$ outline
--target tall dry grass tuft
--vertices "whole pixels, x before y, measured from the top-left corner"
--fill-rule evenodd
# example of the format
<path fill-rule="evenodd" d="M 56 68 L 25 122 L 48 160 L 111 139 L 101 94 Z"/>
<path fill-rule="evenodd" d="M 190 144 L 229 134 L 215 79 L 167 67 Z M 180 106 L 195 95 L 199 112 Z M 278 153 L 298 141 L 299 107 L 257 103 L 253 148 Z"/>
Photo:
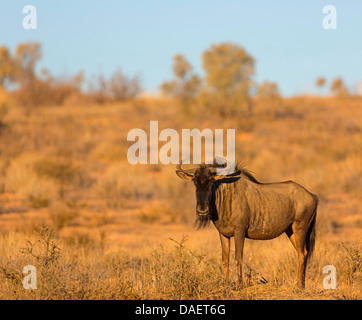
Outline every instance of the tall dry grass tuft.
<path fill-rule="evenodd" d="M 49 217 L 53 227 L 55 230 L 59 230 L 63 228 L 68 226 L 79 214 L 79 213 L 75 207 L 65 203 L 61 201 L 59 201 L 52 204 L 49 209 Z"/>
<path fill-rule="evenodd" d="M 185 244 L 188 238 L 184 237 L 179 241 L 173 239 L 169 239 L 175 243 L 175 248 L 171 253 L 167 254 L 162 247 L 158 250 L 154 250 L 152 254 L 152 261 L 149 266 L 152 279 L 153 293 L 162 292 L 164 297 L 170 299 L 204 299 L 211 293 L 206 290 L 208 281 L 214 268 L 209 268 L 205 260 L 205 256 L 196 254 L 188 249 Z"/>
<path fill-rule="evenodd" d="M 39 176 L 34 169 L 34 166 L 39 159 L 39 156 L 32 154 L 25 154 L 13 159 L 10 163 L 6 171 L 5 182 L 5 191 L 10 192 L 14 192 L 29 203 L 31 207 L 36 208 L 46 207 L 50 205 L 51 201 L 55 199 L 59 196 L 59 185 L 53 180 L 49 178 Z"/>
<path fill-rule="evenodd" d="M 42 227 L 38 231 L 35 241 L 26 240 L 26 245 L 22 248 L 17 247 L 18 258 L 15 260 L 10 257 L 0 257 L 1 265 L 0 272 L 1 284 L 0 299 L 37 299 L 45 300 L 54 299 L 136 299 L 138 295 L 134 292 L 132 283 L 122 277 L 114 277 L 110 268 L 98 263 L 96 268 L 94 263 L 100 259 L 93 255 L 85 260 L 80 255 L 63 255 L 64 247 L 57 242 L 55 233 L 47 227 Z M 22 274 L 22 267 L 29 264 L 34 265 L 37 271 L 37 289 L 33 290 L 25 290 L 22 286 L 22 280 L 25 275 Z M 92 261 L 93 268 L 88 263 Z"/>
<path fill-rule="evenodd" d="M 151 199 L 160 195 L 160 188 L 157 179 L 153 179 L 144 169 L 134 167 L 130 167 L 127 163 L 120 163 L 109 166 L 102 176 L 100 176 L 94 187 L 94 191 L 99 197 L 105 201 L 107 207 L 116 209 L 132 204 L 132 201 Z"/>

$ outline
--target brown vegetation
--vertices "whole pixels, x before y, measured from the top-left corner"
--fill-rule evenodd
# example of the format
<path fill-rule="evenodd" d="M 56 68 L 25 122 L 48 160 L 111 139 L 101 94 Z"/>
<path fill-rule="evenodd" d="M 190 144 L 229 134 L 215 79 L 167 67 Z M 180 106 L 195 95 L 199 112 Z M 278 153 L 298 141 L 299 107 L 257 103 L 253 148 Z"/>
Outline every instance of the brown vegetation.
<path fill-rule="evenodd" d="M 13 56 L 6 46 L 0 46 L 0 87 L 8 88 L 12 85 L 11 93 L 19 105 L 33 107 L 43 105 L 52 106 L 50 105 L 76 104 L 113 102 L 130 100 L 134 99 L 140 95 L 141 89 L 139 76 L 130 77 L 122 73 L 120 69 L 117 70 L 107 79 L 101 74 L 91 77 L 88 81 L 88 91 L 83 90 L 84 73 L 81 71 L 74 75 L 69 77 L 55 77 L 50 74 L 49 70 L 43 68 L 38 75 L 36 69 L 37 64 L 42 57 L 41 46 L 38 42 L 20 43 L 16 48 L 16 51 Z"/>
<path fill-rule="evenodd" d="M 126 140 L 127 132 L 136 126 L 147 130 L 150 119 L 158 119 L 161 128 L 220 128 L 220 118 L 214 114 L 201 112 L 188 120 L 179 121 L 180 106 L 170 100 L 151 99 L 139 101 L 136 105 L 128 102 L 109 105 L 88 105 L 85 113 L 83 106 L 38 107 L 34 113 L 19 106 L 11 106 L 3 117 L 4 126 L 1 133 L 0 184 L 0 299 L 11 299 L 260 299 L 360 299 L 362 202 L 361 123 L 362 101 L 357 98 L 299 98 L 283 99 L 283 107 L 277 112 L 255 99 L 255 112 L 249 117 L 223 117 L 223 128 L 236 128 L 236 151 L 258 179 L 264 182 L 292 179 L 306 186 L 320 197 L 315 254 L 307 271 L 307 286 L 304 292 L 294 289 L 296 262 L 295 252 L 286 237 L 270 241 L 246 241 L 244 265 L 245 288 L 239 291 L 236 286 L 236 269 L 231 267 L 231 283 L 223 282 L 218 235 L 213 226 L 198 232 L 193 228 L 195 199 L 192 187 L 177 178 L 172 165 L 129 165 L 126 156 L 129 144 Z M 25 290 L 22 286 L 22 268 L 29 264 L 36 265 L 38 272 L 38 290 Z M 324 290 L 322 268 L 331 263 L 337 268 L 337 290 Z"/>

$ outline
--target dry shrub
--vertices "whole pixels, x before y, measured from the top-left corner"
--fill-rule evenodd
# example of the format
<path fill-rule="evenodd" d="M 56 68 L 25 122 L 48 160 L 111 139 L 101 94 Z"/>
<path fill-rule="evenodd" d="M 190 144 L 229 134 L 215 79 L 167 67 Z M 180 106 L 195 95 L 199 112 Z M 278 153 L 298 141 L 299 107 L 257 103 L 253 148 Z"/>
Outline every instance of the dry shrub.
<path fill-rule="evenodd" d="M 39 176 L 34 169 L 34 165 L 39 158 L 37 156 L 29 154 L 24 154 L 11 161 L 7 170 L 5 180 L 5 191 L 9 192 L 13 192 L 17 194 L 22 198 L 28 201 L 32 207 L 36 208 L 48 206 L 52 201 L 58 197 L 59 187 L 57 183 L 52 179 Z"/>
<path fill-rule="evenodd" d="M 162 246 L 152 252 L 151 259 L 147 261 L 145 268 L 150 277 L 146 282 L 148 286 L 149 290 L 143 290 L 149 298 L 162 299 L 213 299 L 220 287 L 219 279 L 222 279 L 221 270 L 221 264 L 209 260 L 204 255 L 193 252 L 186 246 L 187 238 L 185 235 L 180 241 L 169 239 L 175 244 L 173 250 L 167 250 Z"/>
<path fill-rule="evenodd" d="M 163 193 L 165 198 L 168 199 L 169 206 L 164 210 L 170 217 L 172 222 L 179 222 L 191 224 L 194 222 L 196 217 L 195 212 L 195 189 L 192 183 L 179 179 L 175 173 L 175 166 L 166 166 L 163 171 L 162 179 L 160 179 L 160 183 L 164 189 Z"/>
<path fill-rule="evenodd" d="M 9 95 L 0 85 L 0 137 L 2 133 L 2 132 L 6 127 L 6 121 L 5 119 L 8 113 L 9 109 Z"/>
<path fill-rule="evenodd" d="M 100 141 L 96 146 L 92 154 L 96 157 L 110 161 L 119 161 L 125 159 L 127 156 L 128 147 L 122 142 L 124 141 L 119 141 L 120 139 L 119 138 L 115 139 L 109 138 L 111 139 L 103 140 L 105 141 Z"/>
<path fill-rule="evenodd" d="M 78 215 L 78 211 L 74 208 L 70 207 L 64 203 L 62 202 L 58 202 L 54 204 L 49 208 L 49 216 L 53 226 L 56 230 L 59 230 L 69 225 Z"/>
<path fill-rule="evenodd" d="M 0 100 L 0 134 L 2 130 L 2 128 L 5 124 L 4 120 L 6 115 L 8 112 L 8 104 L 5 102 L 1 102 Z"/>
<path fill-rule="evenodd" d="M 360 243 L 344 244 L 343 242 L 341 245 L 345 251 L 344 253 L 343 266 L 345 273 L 344 275 L 349 285 L 353 285 L 355 284 L 362 285 L 361 278 L 362 280 L 362 247 Z"/>
<path fill-rule="evenodd" d="M 148 212 L 150 211 L 146 211 L 142 210 L 138 215 L 138 220 L 139 218 L 140 222 L 148 224 L 152 224 L 160 220 L 160 218 L 159 211 L 154 211 Z"/>
<path fill-rule="evenodd" d="M 125 206 L 128 200 L 131 201 L 145 199 L 152 199 L 160 194 L 159 184 L 157 179 L 153 179 L 147 174 L 145 170 L 139 167 L 131 166 L 127 163 L 123 164 L 115 164 L 109 166 L 103 176 L 99 178 L 95 186 L 95 193 L 104 200 L 109 208 L 119 208 Z"/>
<path fill-rule="evenodd" d="M 297 269 L 297 255 L 288 240 L 279 238 L 271 241 L 247 241 L 243 265 L 244 277 L 244 288 L 237 287 L 235 267 L 230 263 L 231 278 L 229 283 L 224 281 L 221 264 L 220 249 L 215 250 L 215 241 L 207 242 L 199 241 L 191 246 L 184 235 L 179 241 L 171 238 L 169 242 L 152 249 L 148 247 L 131 255 L 116 251 L 100 255 L 100 247 L 95 238 L 86 232 L 74 231 L 60 242 L 56 234 L 47 227 L 42 227 L 28 240 L 19 234 L 3 234 L 1 240 L 5 244 L 0 249 L 0 298 L 13 299 L 288 299 L 292 298 L 303 299 L 311 299 L 315 297 L 331 299 L 360 299 L 361 250 L 359 245 L 346 244 L 339 246 L 320 239 L 317 244 L 315 253 L 308 266 L 306 289 L 302 291 L 295 289 L 295 280 Z M 22 268 L 30 263 L 37 268 L 38 290 L 23 290 L 22 285 Z M 323 290 L 322 283 L 325 276 L 322 272 L 324 265 L 334 265 L 337 270 L 337 290 Z"/>
<path fill-rule="evenodd" d="M 75 187 L 80 187 L 88 185 L 89 181 L 85 171 L 79 166 L 74 165 L 71 161 L 62 159 L 57 159 L 57 160 L 46 158 L 44 158 L 39 160 L 34 163 L 34 170 L 39 177 L 41 177 L 53 179 L 61 184 L 66 185 L 71 185 Z"/>
<path fill-rule="evenodd" d="M 35 300 L 66 299 L 70 300 L 77 299 L 136 299 L 138 298 L 131 282 L 123 277 L 114 277 L 111 267 L 106 266 L 102 263 L 95 263 L 99 260 L 99 255 L 87 254 L 85 262 L 80 250 L 75 251 L 80 255 L 70 255 L 63 254 L 64 250 L 64 246 L 60 244 L 55 233 L 44 225 L 36 230 L 36 235 L 32 236 L 32 240 L 18 241 L 16 245 L 6 245 L 6 249 L 11 250 L 4 255 L 0 255 L 0 282 L 1 286 L 0 295 L 0 299 L 37 299 Z M 36 266 L 37 276 L 37 290 L 24 290 L 22 282 L 25 275 L 22 272 L 23 267 L 30 264 Z M 16 260 L 6 255 L 11 251 L 17 253 Z M 93 266 L 89 265 L 90 261 Z"/>
<path fill-rule="evenodd" d="M 46 226 L 42 226 L 35 231 L 39 238 L 36 242 L 32 242 L 28 240 L 26 242 L 26 247 L 21 249 L 21 253 L 28 254 L 34 258 L 39 265 L 45 267 L 54 263 L 62 256 L 60 251 L 59 244 L 55 242 L 55 234 L 53 230 Z"/>
<path fill-rule="evenodd" d="M 96 241 L 89 233 L 81 231 L 73 231 L 71 235 L 67 236 L 65 239 L 65 244 L 70 247 L 75 249 L 76 248 L 81 249 L 81 248 L 87 251 L 88 249 L 88 251 L 95 248 L 96 246 Z"/>
<path fill-rule="evenodd" d="M 132 77 L 126 76 L 119 68 L 108 79 L 101 73 L 98 75 L 93 77 L 89 82 L 89 91 L 88 95 L 95 103 L 99 104 L 103 104 L 107 102 L 110 102 L 134 100 L 140 96 L 142 89 L 140 83 L 140 79 L 137 75 Z"/>
<path fill-rule="evenodd" d="M 65 188 L 76 189 L 90 185 L 90 181 L 85 171 L 78 166 L 73 165 L 70 161 L 60 159 L 56 160 L 49 158 L 44 158 L 37 155 L 25 153 L 18 157 L 11 160 L 6 173 L 5 182 L 5 190 L 9 192 L 14 192 L 24 199 L 28 200 L 33 208 L 47 207 L 54 200 L 61 196 Z"/>
<path fill-rule="evenodd" d="M 362 159 L 360 155 L 356 154 L 351 154 L 341 161 L 328 163 L 322 171 L 320 165 L 310 167 L 305 169 L 300 178 L 301 183 L 303 183 L 316 193 L 322 198 L 326 197 L 329 193 L 342 192 L 353 193 L 357 195 L 362 193 L 362 188 L 361 180 L 362 174 Z"/>
<path fill-rule="evenodd" d="M 8 165 L 7 161 L 5 159 L 1 158 L 0 159 L 0 194 L 4 192 L 5 192 L 5 183 L 6 169 Z"/>
<path fill-rule="evenodd" d="M 110 80 L 110 93 L 112 100 L 117 101 L 123 101 L 132 100 L 136 98 L 140 95 L 141 91 L 140 80 L 139 76 L 129 77 L 123 74 L 121 70 L 116 70 L 112 76 Z"/>
<path fill-rule="evenodd" d="M 30 86 L 25 86 L 21 87 L 13 94 L 19 105 L 26 106 L 56 105 L 63 105 L 67 98 L 71 96 L 76 94 L 80 94 L 80 91 L 78 87 L 71 83 L 64 82 L 60 83 L 53 83 L 39 79 L 35 79 L 34 83 Z"/>

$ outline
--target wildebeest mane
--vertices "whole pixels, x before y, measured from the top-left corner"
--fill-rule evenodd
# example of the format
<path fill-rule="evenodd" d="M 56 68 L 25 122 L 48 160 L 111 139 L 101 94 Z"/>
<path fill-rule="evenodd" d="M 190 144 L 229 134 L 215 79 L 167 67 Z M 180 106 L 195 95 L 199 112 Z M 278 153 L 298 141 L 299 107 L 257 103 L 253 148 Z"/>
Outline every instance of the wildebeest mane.
<path fill-rule="evenodd" d="M 249 179 L 251 181 L 258 184 L 262 184 L 260 182 L 256 180 L 256 179 L 253 175 L 249 170 L 244 167 L 246 166 L 239 161 L 238 161 L 235 166 L 235 175 L 242 175 Z"/>
<path fill-rule="evenodd" d="M 243 176 L 247 178 L 251 181 L 258 184 L 262 184 L 260 182 L 256 180 L 256 179 L 253 175 L 249 170 L 245 168 L 245 164 L 243 163 L 239 160 L 240 161 L 237 161 L 234 168 L 234 172 L 230 174 L 227 175 L 230 177 L 234 177 L 242 175 Z M 205 168 L 210 166 L 204 163 L 203 163 L 198 167 L 203 168 Z"/>

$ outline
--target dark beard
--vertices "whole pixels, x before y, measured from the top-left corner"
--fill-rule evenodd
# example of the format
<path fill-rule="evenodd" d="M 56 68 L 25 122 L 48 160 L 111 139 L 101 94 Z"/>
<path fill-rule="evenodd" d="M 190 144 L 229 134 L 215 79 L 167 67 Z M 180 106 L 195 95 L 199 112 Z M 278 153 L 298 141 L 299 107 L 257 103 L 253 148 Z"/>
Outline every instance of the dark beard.
<path fill-rule="evenodd" d="M 204 228 L 204 227 L 208 226 L 211 220 L 211 218 L 210 214 L 208 214 L 203 216 L 197 215 L 196 216 L 195 225 L 197 228 L 198 231 L 200 228 Z"/>

